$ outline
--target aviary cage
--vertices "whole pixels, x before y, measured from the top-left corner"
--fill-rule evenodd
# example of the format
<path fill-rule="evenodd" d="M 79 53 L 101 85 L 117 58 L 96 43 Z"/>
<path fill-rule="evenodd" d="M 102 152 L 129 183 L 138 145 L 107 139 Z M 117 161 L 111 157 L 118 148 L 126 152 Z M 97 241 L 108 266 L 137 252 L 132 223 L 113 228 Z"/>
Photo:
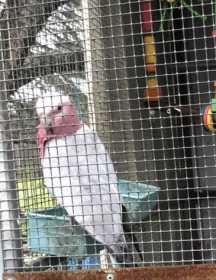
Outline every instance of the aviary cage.
<path fill-rule="evenodd" d="M 213 0 L 151 0 L 91 0 L 74 1 L 50 0 L 5 0 L 0 3 L 1 11 L 0 28 L 1 32 L 0 89 L 0 130 L 1 242 L 1 269 L 7 279 L 16 272 L 77 270 L 105 269 L 102 263 L 104 244 L 100 244 L 81 227 L 73 224 L 67 212 L 45 186 L 36 136 L 39 121 L 35 108 L 36 99 L 48 96 L 65 95 L 70 97 L 82 121 L 98 134 L 112 160 L 118 180 L 117 184 L 130 218 L 130 229 L 137 238 L 130 245 L 138 244 L 143 260 L 136 258 L 129 266 L 134 267 L 216 263 L 216 158 L 215 154 L 216 110 L 216 67 L 215 58 L 216 6 Z"/>

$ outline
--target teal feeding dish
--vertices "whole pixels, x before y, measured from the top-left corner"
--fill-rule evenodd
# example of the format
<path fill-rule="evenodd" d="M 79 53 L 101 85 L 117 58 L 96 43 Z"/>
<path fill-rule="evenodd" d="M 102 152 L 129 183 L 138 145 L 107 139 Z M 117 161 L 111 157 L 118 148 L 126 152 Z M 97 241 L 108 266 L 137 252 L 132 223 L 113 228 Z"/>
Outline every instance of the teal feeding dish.
<path fill-rule="evenodd" d="M 67 256 L 74 255 L 83 256 L 94 253 L 87 249 L 92 249 L 94 242 L 96 245 L 96 243 L 80 226 L 76 225 L 71 225 L 70 218 L 64 208 L 60 207 L 56 207 L 45 210 L 41 210 L 36 212 L 32 212 L 28 213 L 27 218 L 27 236 L 28 248 L 33 251 L 38 252 L 45 253 L 50 255 L 63 256 Z M 92 246 L 86 246 L 90 243 Z"/>
<path fill-rule="evenodd" d="M 123 199 L 123 203 L 126 208 L 128 212 L 129 218 L 132 222 L 138 222 L 144 219 L 151 213 L 152 209 L 156 206 L 158 199 L 158 197 L 159 187 L 154 186 L 139 182 L 140 183 L 120 179 L 118 181 L 118 187 Z"/>
<path fill-rule="evenodd" d="M 90 254 L 97 254 L 101 249 L 101 245 L 98 243 L 78 225 L 71 225 L 70 218 L 64 208 L 60 207 L 57 207 L 35 212 L 29 212 L 27 215 L 27 228 L 28 248 L 33 251 L 59 256 L 86 256 Z M 129 218 L 131 222 L 137 222 L 143 220 L 150 214 L 152 209 L 156 206 L 157 202 L 159 188 L 148 184 L 132 182 L 124 180 L 119 180 L 118 187 L 123 199 L 123 203 L 127 210 Z"/>

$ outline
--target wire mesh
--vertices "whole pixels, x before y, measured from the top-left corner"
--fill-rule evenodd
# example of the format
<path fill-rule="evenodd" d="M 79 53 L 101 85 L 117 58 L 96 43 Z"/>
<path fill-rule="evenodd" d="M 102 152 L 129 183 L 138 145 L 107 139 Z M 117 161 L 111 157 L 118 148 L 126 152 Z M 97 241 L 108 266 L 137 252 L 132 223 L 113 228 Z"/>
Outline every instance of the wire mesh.
<path fill-rule="evenodd" d="M 74 1 L 54 0 L 5 0 L 0 3 L 1 56 L 0 63 L 0 126 L 1 246 L 4 271 L 34 271 L 104 269 L 118 267 L 139 267 L 151 265 L 169 265 L 201 263 L 214 263 L 216 258 L 216 191 L 215 160 L 216 104 L 215 57 L 216 7 L 213 0 L 154 0 L 90 0 Z"/>

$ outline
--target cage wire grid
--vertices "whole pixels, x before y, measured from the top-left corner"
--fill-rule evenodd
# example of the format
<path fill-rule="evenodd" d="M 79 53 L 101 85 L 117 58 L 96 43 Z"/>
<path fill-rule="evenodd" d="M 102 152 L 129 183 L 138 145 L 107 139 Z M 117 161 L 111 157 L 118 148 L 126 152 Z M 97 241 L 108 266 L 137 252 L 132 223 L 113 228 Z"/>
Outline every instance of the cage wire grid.
<path fill-rule="evenodd" d="M 216 263 L 216 178 L 215 174 L 216 90 L 215 69 L 216 5 L 215 0 L 162 0 L 95 0 L 91 1 L 35 0 L 5 0 L 0 3 L 1 56 L 0 63 L 0 171 L 1 197 L 0 201 L 1 229 L 1 272 L 32 271 L 81 271 L 122 267 Z"/>

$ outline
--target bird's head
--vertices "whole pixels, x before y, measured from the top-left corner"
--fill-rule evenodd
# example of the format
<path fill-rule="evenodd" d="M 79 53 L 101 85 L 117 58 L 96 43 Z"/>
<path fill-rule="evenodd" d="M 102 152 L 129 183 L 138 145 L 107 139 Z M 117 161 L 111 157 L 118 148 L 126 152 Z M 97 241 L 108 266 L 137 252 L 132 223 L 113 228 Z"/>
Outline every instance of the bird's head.
<path fill-rule="evenodd" d="M 80 120 L 73 105 L 70 100 L 68 96 L 58 95 L 53 96 L 48 96 L 42 97 L 37 100 L 36 107 L 36 111 L 40 119 L 40 124 L 38 127 L 38 134 L 39 142 L 42 141 L 44 145 L 44 143 L 51 138 L 60 137 L 67 135 L 71 135 L 75 133 L 79 129 L 81 125 Z"/>

